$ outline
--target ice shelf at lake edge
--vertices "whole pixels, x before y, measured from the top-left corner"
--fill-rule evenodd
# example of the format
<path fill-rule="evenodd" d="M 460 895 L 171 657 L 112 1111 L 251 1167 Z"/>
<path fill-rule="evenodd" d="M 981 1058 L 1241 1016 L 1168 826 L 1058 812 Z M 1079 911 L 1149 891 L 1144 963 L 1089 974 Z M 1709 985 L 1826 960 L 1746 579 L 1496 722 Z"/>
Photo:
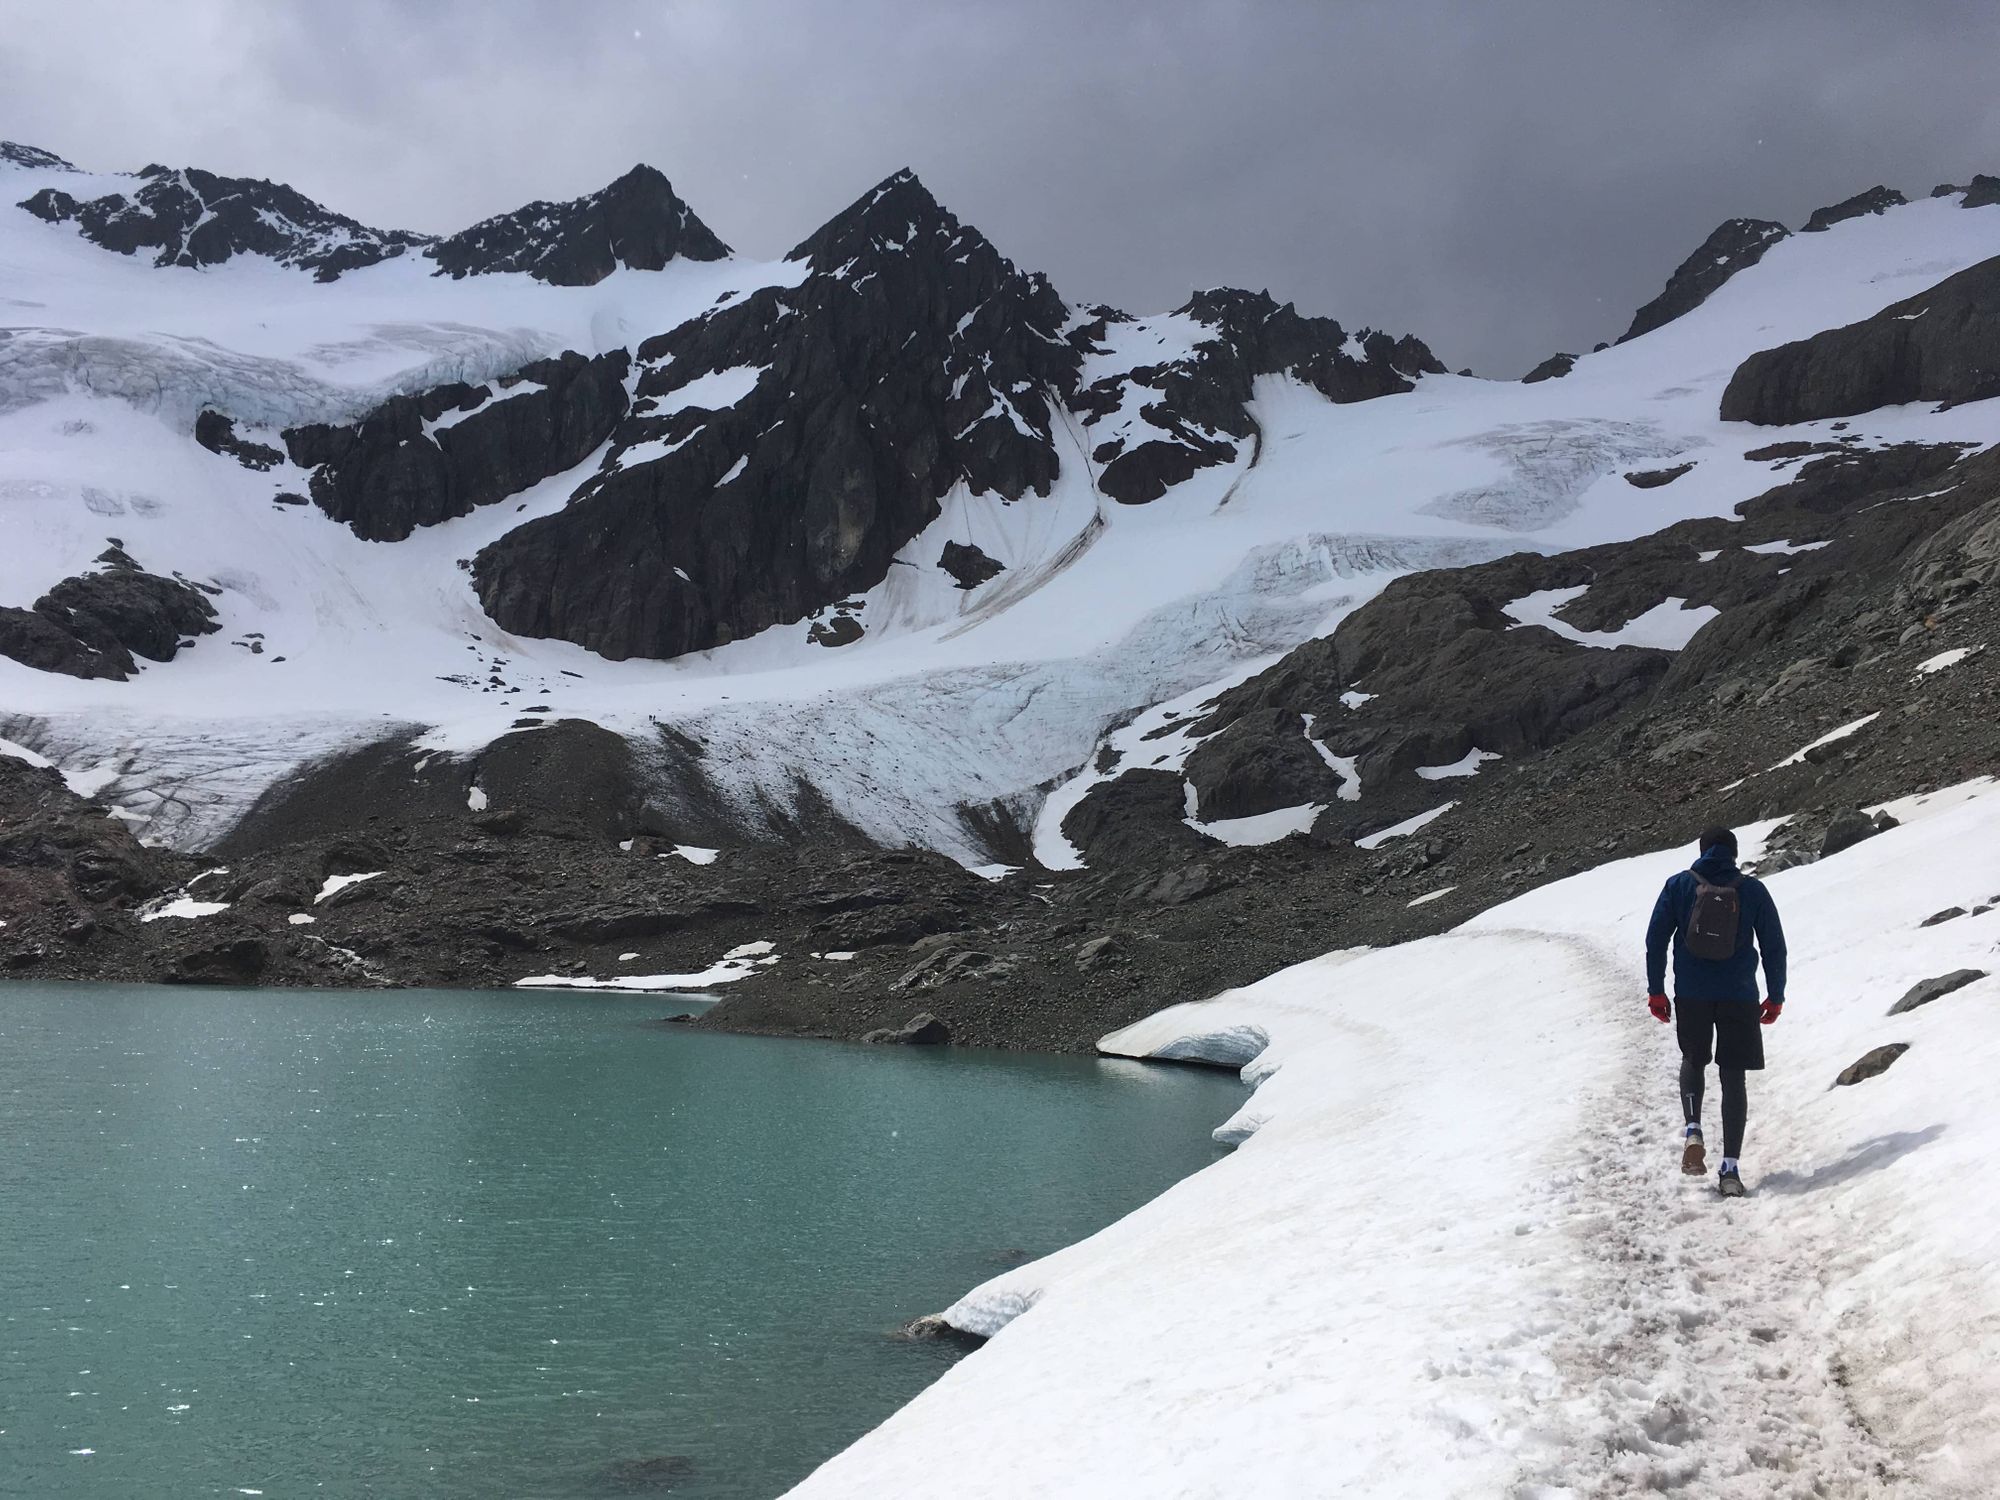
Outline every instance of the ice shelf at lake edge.
<path fill-rule="evenodd" d="M 2000 1123 L 1986 1102 L 2000 1053 L 1994 977 L 1895 1019 L 1886 1010 L 1916 979 L 1992 962 L 2000 910 L 1921 928 L 1925 916 L 2000 894 L 2000 792 L 1991 781 L 1888 804 L 1904 825 L 1832 858 L 1772 877 L 1792 942 L 1792 1005 L 1768 1037 L 1772 1068 L 1754 1078 L 1743 1204 L 1679 1176 L 1674 1039 L 1640 1004 L 1642 927 L 1662 879 L 1685 863 L 1685 849 L 1621 861 L 1536 890 L 1444 934 L 1386 950 L 1331 953 L 1205 1002 L 1173 1007 L 1103 1040 L 1107 1053 L 1240 1063 L 1256 1092 L 1217 1133 L 1240 1149 L 1095 1236 L 977 1287 L 943 1316 L 991 1342 L 791 1493 L 800 1497 L 904 1495 L 1550 1497 L 1673 1488 L 1716 1497 L 1810 1493 L 1973 1500 L 2000 1462 Z M 1889 1040 L 1913 1043 L 1894 1070 L 1855 1089 L 1828 1088 L 1840 1067 Z"/>

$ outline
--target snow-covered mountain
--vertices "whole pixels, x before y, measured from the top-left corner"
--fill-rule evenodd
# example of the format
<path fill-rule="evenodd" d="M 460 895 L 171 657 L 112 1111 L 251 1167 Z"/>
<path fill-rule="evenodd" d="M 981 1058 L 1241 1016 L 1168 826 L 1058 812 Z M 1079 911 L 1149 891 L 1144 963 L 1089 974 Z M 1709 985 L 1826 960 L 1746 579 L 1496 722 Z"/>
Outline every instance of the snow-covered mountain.
<path fill-rule="evenodd" d="M 1075 306 L 898 172 L 772 262 L 734 256 L 650 168 L 567 205 L 534 204 L 440 241 L 365 228 L 280 187 L 185 172 L 93 177 L 40 150 L 0 152 L 0 250 L 9 310 L 0 355 L 0 737 L 54 764 L 151 843 L 183 850 L 327 849 L 355 813 L 437 848 L 502 827 L 597 830 L 607 860 L 637 836 L 675 847 L 823 851 L 701 910 L 782 907 L 847 852 L 918 847 L 977 870 L 1078 871 L 1093 900 L 1172 905 L 1256 879 L 1238 851 L 1396 861 L 1473 823 L 1473 793 L 1674 694 L 1719 692 L 1735 654 L 1777 650 L 1777 600 L 1948 601 L 1866 537 L 1894 513 L 1908 550 L 1976 505 L 2000 419 L 1987 373 L 2000 211 L 1986 178 L 1912 203 L 1882 188 L 1822 211 L 1802 231 L 1732 219 L 1687 257 L 1618 342 L 1511 383 L 1448 374 L 1425 342 L 1305 315 L 1265 293 L 1208 289 L 1166 314 Z M 929 863 L 874 928 L 813 938 L 829 949 L 1019 921 L 1027 880 L 979 897 Z M 453 955 L 458 974 L 544 974 L 545 913 L 501 890 L 471 931 L 515 934 Z M 1212 942 L 1174 984 L 1261 960 Z"/>
<path fill-rule="evenodd" d="M 981 861 L 995 852 L 964 826 L 961 807 L 1003 802 L 1024 819 L 1112 723 L 1321 634 L 1359 599 L 1410 567 L 1612 540 L 1732 507 L 1755 491 L 1756 471 L 1717 460 L 1774 437 L 1719 422 L 1717 389 L 1750 353 L 1858 317 L 2000 249 L 1994 215 L 1947 197 L 1840 221 L 1828 234 L 1775 242 L 1769 227 L 1732 220 L 1696 257 L 1735 273 L 1722 285 L 1677 271 L 1679 318 L 1531 388 L 1448 376 L 1423 344 L 1302 316 L 1252 293 L 1204 293 L 1155 318 L 1069 307 L 900 172 L 774 263 L 737 260 L 647 168 L 571 205 L 536 204 L 439 242 L 364 228 L 280 186 L 149 168 L 135 178 L 92 177 L 18 146 L 7 153 L 0 233 L 12 315 L 0 362 L 6 551 L 0 601 L 26 608 L 117 540 L 144 568 L 213 587 L 221 635 L 115 686 L 0 664 L 0 697 L 18 739 L 117 774 L 109 793 L 177 844 L 210 842 L 299 762 L 397 732 L 466 756 L 510 727 L 523 700 L 651 740 L 658 722 L 709 746 L 720 797 L 742 808 L 747 831 L 806 784 L 864 831 Z M 283 459 L 252 468 L 194 439 L 204 410 Z M 1706 458 L 1670 488 L 1634 494 L 1621 473 Z M 1985 414 L 1970 409 L 1923 428 L 1984 441 Z M 1875 425 L 1881 441 L 1918 430 L 1907 413 Z"/>

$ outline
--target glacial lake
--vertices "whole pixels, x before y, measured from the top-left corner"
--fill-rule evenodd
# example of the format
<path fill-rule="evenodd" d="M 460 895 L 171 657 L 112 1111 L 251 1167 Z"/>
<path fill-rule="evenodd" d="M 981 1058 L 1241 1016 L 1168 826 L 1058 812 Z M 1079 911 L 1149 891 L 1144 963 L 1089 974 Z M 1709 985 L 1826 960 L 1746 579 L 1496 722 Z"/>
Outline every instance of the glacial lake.
<path fill-rule="evenodd" d="M 706 1034 L 648 1022 L 691 1006 L 660 996 L 413 991 L 335 992 L 0 984 L 0 1494 L 56 1500 L 144 1496 L 773 1497 L 891 1413 L 962 1355 L 890 1334 L 1017 1261 L 1082 1238 L 1223 1154 L 1208 1135 L 1244 1097 L 1229 1074 L 1085 1058 L 839 1045 Z"/>

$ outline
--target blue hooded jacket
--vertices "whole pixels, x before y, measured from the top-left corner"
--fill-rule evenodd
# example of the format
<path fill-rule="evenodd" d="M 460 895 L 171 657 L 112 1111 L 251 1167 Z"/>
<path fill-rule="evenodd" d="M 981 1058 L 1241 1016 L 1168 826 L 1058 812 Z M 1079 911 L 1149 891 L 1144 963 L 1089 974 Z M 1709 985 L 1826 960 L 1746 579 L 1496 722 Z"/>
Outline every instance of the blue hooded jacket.
<path fill-rule="evenodd" d="M 1704 853 L 1691 868 L 1668 879 L 1657 901 L 1647 930 L 1646 947 L 1649 993 L 1666 994 L 1665 971 L 1669 942 L 1673 950 L 1674 994 L 1681 999 L 1755 1002 L 1759 999 L 1756 975 L 1760 949 L 1770 1000 L 1782 1004 L 1785 997 L 1787 948 L 1777 910 L 1767 888 L 1754 877 L 1742 875 L 1729 855 L 1720 848 Z M 1738 883 L 1740 919 L 1736 950 L 1729 959 L 1705 960 L 1686 952 L 1685 936 L 1700 880 L 1712 884 Z"/>

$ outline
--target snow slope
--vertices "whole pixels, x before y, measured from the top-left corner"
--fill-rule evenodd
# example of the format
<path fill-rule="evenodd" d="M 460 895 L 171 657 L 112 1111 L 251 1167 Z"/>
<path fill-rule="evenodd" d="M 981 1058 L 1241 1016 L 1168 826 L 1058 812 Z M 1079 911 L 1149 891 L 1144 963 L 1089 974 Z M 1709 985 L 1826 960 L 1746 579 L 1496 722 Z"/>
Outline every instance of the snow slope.
<path fill-rule="evenodd" d="M 513 637 L 484 616 L 461 562 L 517 524 L 560 508 L 602 455 L 525 493 L 392 544 L 364 543 L 314 509 L 269 503 L 298 473 L 254 474 L 192 442 L 194 410 L 212 400 L 254 425 L 340 415 L 446 377 L 481 381 L 533 354 L 629 346 L 732 292 L 801 276 L 803 264 L 677 263 L 660 272 L 620 271 L 592 288 L 551 287 L 521 275 L 436 279 L 407 256 L 324 283 L 248 258 L 206 271 L 158 269 L 84 245 L 68 230 L 0 207 L 0 534 L 0 603 L 25 605 L 118 537 L 144 567 L 216 582 L 222 632 L 126 683 L 78 682 L 0 661 L 0 732 L 71 769 L 107 769 L 111 794 L 158 839 L 196 847 L 218 838 L 262 790 L 307 760 L 392 732 L 421 733 L 436 750 L 475 756 L 531 702 L 653 742 L 663 722 L 705 742 L 743 816 L 793 803 L 801 774 L 855 825 L 890 842 L 917 841 L 978 865 L 993 857 L 958 815 L 960 804 L 1004 803 L 1030 818 L 1051 788 L 1086 764 L 1100 736 L 1152 705 L 1226 683 L 1320 632 L 1397 574 L 1419 566 L 1628 538 L 1692 515 L 1723 515 L 1773 480 L 1744 450 L 1821 429 L 1750 429 L 1716 419 L 1721 386 L 1746 354 L 1872 312 L 2000 249 L 2000 206 L 1968 210 L 1932 199 L 1786 240 L 1686 317 L 1536 385 L 1426 376 L 1414 393 L 1341 406 L 1282 376 L 1259 381 L 1253 407 L 1264 441 L 1140 508 L 1100 496 L 1078 432 L 1050 497 L 949 494 L 939 518 L 856 607 L 866 637 L 833 652 L 809 642 L 804 620 L 674 662 L 608 662 L 568 643 Z M 1865 440 L 2000 439 L 2000 402 L 1888 410 L 1854 421 Z M 944 540 L 974 541 L 1007 569 L 972 591 L 957 590 L 935 565 Z M 1193 335 L 1170 318 L 1115 327 L 1163 359 Z M 1696 467 L 1667 487 L 1635 491 L 1621 473 L 1682 460 Z M 1620 638 L 1680 639 L 1699 611 L 1670 611 Z M 1049 862 L 1065 859 L 1057 801 L 1035 836 Z M 42 184 L 36 170 L 0 167 L 10 203 Z M 1139 355 L 1117 343 L 1092 365 L 1097 375 Z"/>
<path fill-rule="evenodd" d="M 1643 1006 L 1642 932 L 1654 895 L 1688 850 L 1625 860 L 1537 890 L 1442 935 L 1388 950 L 1332 953 L 1205 1002 L 1174 1007 L 1103 1040 L 1106 1053 L 1240 1064 L 1256 1092 L 1216 1134 L 1240 1149 L 1094 1237 L 976 1288 L 943 1316 L 992 1341 L 792 1493 L 804 1500 L 846 1496 L 1469 1497 L 1533 1500 L 1670 1491 L 1712 1497 L 1988 1497 L 2000 1460 L 2000 1126 L 1990 1102 L 2000 1056 L 2000 980 L 1990 977 L 1903 1017 L 1884 1014 L 1912 982 L 1961 967 L 1999 968 L 2000 910 L 1920 928 L 1931 912 L 2000 895 L 2000 787 L 1989 781 L 1891 805 L 1904 827 L 1771 882 L 1792 939 L 1791 1006 L 1767 1038 L 1772 1067 L 1754 1078 L 1743 1202 L 1678 1176 L 1677 1050 Z M 1913 1048 L 1888 1074 L 1850 1089 L 1828 1085 L 1859 1053 L 1892 1040 Z"/>

